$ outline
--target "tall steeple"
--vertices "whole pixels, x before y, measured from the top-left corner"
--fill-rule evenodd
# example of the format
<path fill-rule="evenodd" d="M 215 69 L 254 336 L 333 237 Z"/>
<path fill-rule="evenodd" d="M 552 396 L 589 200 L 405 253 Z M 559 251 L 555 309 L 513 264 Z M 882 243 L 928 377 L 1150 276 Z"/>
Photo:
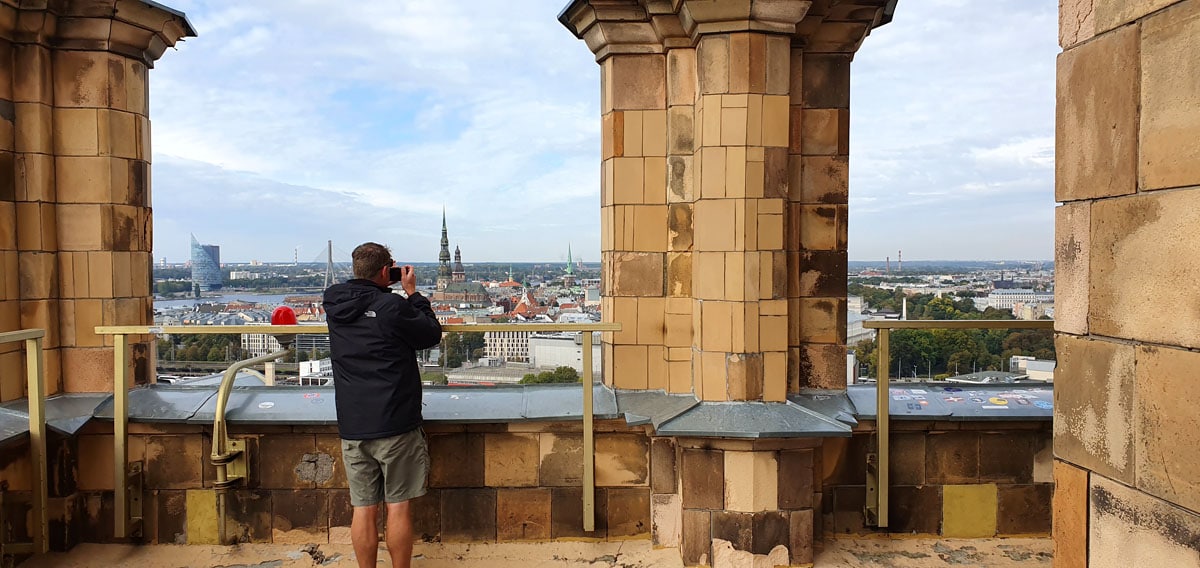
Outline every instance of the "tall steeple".
<path fill-rule="evenodd" d="M 462 264 L 461 257 L 461 252 L 458 246 L 456 246 L 454 256 L 454 262 L 451 282 L 465 282 L 465 270 Z"/>
<path fill-rule="evenodd" d="M 451 280 L 450 254 L 448 246 L 449 245 L 445 209 L 443 207 L 443 219 L 441 235 L 437 281 L 437 291 L 444 291 Z"/>
<path fill-rule="evenodd" d="M 568 256 L 566 264 L 566 275 L 573 275 L 573 265 L 570 244 L 568 244 Z"/>

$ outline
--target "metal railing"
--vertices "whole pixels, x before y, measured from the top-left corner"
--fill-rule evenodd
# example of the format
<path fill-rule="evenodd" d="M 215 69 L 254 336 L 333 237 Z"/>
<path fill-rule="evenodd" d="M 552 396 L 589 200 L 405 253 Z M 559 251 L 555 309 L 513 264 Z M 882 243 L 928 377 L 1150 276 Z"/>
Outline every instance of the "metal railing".
<path fill-rule="evenodd" d="M 272 335 L 328 334 L 328 325 L 296 325 L 292 326 L 97 326 L 94 333 L 114 336 L 114 471 L 116 475 L 114 502 L 114 537 L 123 538 L 137 531 L 141 522 L 140 484 L 118 481 L 139 476 L 141 463 L 128 463 L 128 335 L 192 334 L 231 334 L 264 333 Z M 583 436 L 583 529 L 587 532 L 595 531 L 595 498 L 593 376 L 593 331 L 613 332 L 622 330 L 618 323 L 559 324 L 528 323 L 524 324 L 450 324 L 441 326 L 444 332 L 582 332 Z M 286 352 L 280 351 L 233 364 L 225 374 L 218 391 L 217 409 L 213 427 L 212 461 L 217 468 L 221 490 L 234 486 L 245 473 L 240 469 L 228 475 L 225 468 L 237 468 L 237 458 L 244 455 L 244 448 L 240 441 L 228 439 L 224 413 L 236 372 L 240 368 L 282 357 Z M 219 512 L 218 525 L 224 525 L 223 512 Z M 219 535 L 223 545 L 225 535 Z M 220 504 L 223 493 L 218 498 Z"/>
<path fill-rule="evenodd" d="M 889 378 L 890 356 L 890 332 L 894 329 L 1043 329 L 1053 330 L 1054 321 L 1050 320 L 874 320 L 863 322 L 863 328 L 878 329 L 877 347 L 879 362 L 877 366 L 878 377 L 876 384 L 876 436 L 875 452 L 867 457 L 867 490 L 865 512 L 867 524 L 880 528 L 887 528 L 889 524 L 889 505 L 890 393 Z"/>
<path fill-rule="evenodd" d="M 45 393 L 42 342 L 46 332 L 42 329 L 27 329 L 0 333 L 0 344 L 23 341 L 25 345 L 31 468 L 33 543 L 3 543 L 3 535 L 0 535 L 0 551 L 4 554 L 38 554 L 48 551 L 48 522 L 46 514 L 48 503 L 47 446 L 46 438 Z"/>

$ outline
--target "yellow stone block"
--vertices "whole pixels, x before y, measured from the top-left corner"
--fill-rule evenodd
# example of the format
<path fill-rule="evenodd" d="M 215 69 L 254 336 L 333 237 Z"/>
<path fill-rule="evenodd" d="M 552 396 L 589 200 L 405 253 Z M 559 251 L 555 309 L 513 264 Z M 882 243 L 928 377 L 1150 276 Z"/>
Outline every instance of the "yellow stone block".
<path fill-rule="evenodd" d="M 749 160 L 746 165 L 745 195 L 749 198 L 760 198 L 764 196 L 765 178 L 765 163 L 762 161 Z M 756 149 L 762 150 L 761 146 Z M 757 148 L 751 148 L 752 151 Z"/>
<path fill-rule="evenodd" d="M 788 387 L 787 364 L 787 354 L 783 352 L 763 352 L 764 366 L 764 376 L 763 397 L 764 401 L 773 402 L 785 402 Z"/>
<path fill-rule="evenodd" d="M 622 329 L 614 333 L 613 342 L 620 344 L 631 344 L 636 343 L 637 335 L 637 321 L 638 313 L 637 298 L 629 297 L 612 297 L 612 321 L 622 324 Z"/>
<path fill-rule="evenodd" d="M 601 118 L 602 126 L 601 131 L 602 137 L 602 151 L 601 155 L 602 159 L 606 161 L 615 156 L 616 147 L 614 144 L 614 138 L 616 134 L 616 128 L 619 123 L 617 117 L 621 115 L 617 111 L 604 114 Z M 621 124 L 623 128 L 623 118 Z"/>
<path fill-rule="evenodd" d="M 53 111 L 54 153 L 63 156 L 95 156 L 99 154 L 99 143 L 97 110 L 88 108 L 55 108 Z"/>
<path fill-rule="evenodd" d="M 730 351 L 732 346 L 731 329 L 734 302 L 707 301 L 702 303 L 702 327 L 703 331 L 701 347 L 706 351 L 717 351 L 726 352 Z"/>
<path fill-rule="evenodd" d="M 686 314 L 675 314 L 667 313 L 664 318 L 665 334 L 665 343 L 668 347 L 679 348 L 684 348 L 691 345 L 692 337 L 692 321 L 690 313 Z"/>
<path fill-rule="evenodd" d="M 735 241 L 737 200 L 727 199 L 703 199 L 696 202 L 693 209 L 694 245 L 694 251 L 732 251 L 735 247 Z"/>
<path fill-rule="evenodd" d="M 688 393 L 692 392 L 691 364 L 690 360 L 678 361 L 672 360 L 668 361 L 668 369 L 670 376 L 669 392 L 674 393 Z"/>
<path fill-rule="evenodd" d="M 747 302 L 744 306 L 744 347 L 743 352 L 750 353 L 754 353 L 760 351 L 760 342 L 759 338 L 760 328 L 759 324 L 760 316 L 760 310 L 758 302 Z"/>
<path fill-rule="evenodd" d="M 667 248 L 667 205 L 641 205 L 630 207 L 634 214 L 634 237 L 632 250 L 648 252 L 665 252 Z"/>
<path fill-rule="evenodd" d="M 642 112 L 642 140 L 641 149 L 644 156 L 649 156 L 665 157 L 667 152 L 667 110 L 650 110 Z"/>
<path fill-rule="evenodd" d="M 692 289 L 696 298 L 708 300 L 718 300 L 725 298 L 724 277 L 725 266 L 724 261 L 724 252 L 695 252 L 693 256 Z"/>
<path fill-rule="evenodd" d="M 758 302 L 760 314 L 763 315 L 774 315 L 787 316 L 787 300 L 762 300 Z"/>
<path fill-rule="evenodd" d="M 671 297 L 666 299 L 666 313 L 671 314 L 677 314 L 690 315 L 692 312 L 692 308 L 693 300 L 689 297 Z"/>
<path fill-rule="evenodd" d="M 746 196 L 747 163 L 746 156 L 746 149 L 743 145 L 726 148 L 726 163 L 725 196 L 733 198 L 741 198 Z"/>
<path fill-rule="evenodd" d="M 701 158 L 699 166 L 701 179 L 700 188 L 700 198 L 720 198 L 725 196 L 726 171 L 726 149 L 722 147 L 703 147 L 701 151 Z"/>
<path fill-rule="evenodd" d="M 17 201 L 46 201 L 51 202 L 56 200 L 55 175 L 55 159 L 52 155 L 34 154 L 25 154 L 18 157 L 15 162 L 16 180 L 15 188 Z"/>
<path fill-rule="evenodd" d="M 667 361 L 676 362 L 682 361 L 691 363 L 692 357 L 692 350 L 690 346 L 680 348 L 672 347 L 668 347 L 667 352 Z"/>
<path fill-rule="evenodd" d="M 745 107 L 723 108 L 720 112 L 720 144 L 726 146 L 745 146 L 747 138 L 747 110 Z"/>
<path fill-rule="evenodd" d="M 643 155 L 642 148 L 642 128 L 643 124 L 642 117 L 642 111 L 624 111 L 624 118 L 623 141 L 623 156 L 628 157 L 639 157 Z"/>
<path fill-rule="evenodd" d="M 660 345 L 664 342 L 665 324 L 665 299 L 660 297 L 643 297 L 637 299 L 637 343 L 645 345 Z"/>
<path fill-rule="evenodd" d="M 88 261 L 84 264 L 88 269 L 88 289 L 90 298 L 113 298 L 113 277 L 114 261 L 112 252 L 104 251 L 96 252 L 80 252 L 79 256 L 88 255 Z"/>
<path fill-rule="evenodd" d="M 728 35 L 719 34 L 703 35 L 698 46 L 697 61 L 697 70 L 698 82 L 701 93 L 725 93 L 729 91 L 730 49 Z"/>
<path fill-rule="evenodd" d="M 736 451 L 724 451 L 725 508 L 730 511 L 747 512 L 758 512 L 778 509 L 778 463 L 774 452 Z"/>
<path fill-rule="evenodd" d="M 130 159 L 138 159 L 137 122 L 138 116 L 132 113 L 110 110 L 99 110 L 97 119 L 97 135 L 99 154 L 115 156 Z"/>
<path fill-rule="evenodd" d="M 764 250 L 781 250 L 785 247 L 783 242 L 784 238 L 783 217 L 781 214 L 760 214 L 758 217 L 758 248 Z M 780 200 L 772 199 L 765 199 L 761 202 L 777 202 Z"/>
<path fill-rule="evenodd" d="M 744 297 L 746 301 L 758 301 L 761 297 L 761 293 L 759 288 L 760 258 L 762 253 L 755 251 L 749 251 L 745 253 L 745 261 L 743 269 Z"/>
<path fill-rule="evenodd" d="M 696 49 L 671 49 L 667 55 L 668 101 L 669 105 L 691 105 L 695 99 L 696 75 Z"/>
<path fill-rule="evenodd" d="M 782 254 L 778 260 L 775 254 L 767 252 L 760 253 L 759 260 L 759 298 L 774 298 L 782 296 L 783 290 L 775 290 L 774 283 L 774 263 L 783 261 Z"/>
<path fill-rule="evenodd" d="M 610 206 L 614 204 L 615 200 L 614 192 L 615 184 L 615 173 L 614 166 L 615 162 L 612 158 L 604 160 L 601 174 L 602 176 L 602 206 Z"/>
<path fill-rule="evenodd" d="M 94 204 L 67 204 L 57 206 L 58 222 L 58 241 L 60 250 L 101 250 L 111 243 L 111 213 L 108 207 Z"/>
<path fill-rule="evenodd" d="M 744 304 L 740 303 L 735 303 L 731 306 L 730 347 L 729 351 L 735 353 L 745 353 L 747 350 L 745 344 L 746 330 L 747 322 L 745 318 Z M 727 360 L 727 368 L 732 381 L 735 371 L 731 363 Z M 744 398 L 737 390 L 730 388 L 730 394 L 736 398 Z M 744 366 L 742 367 L 743 374 L 741 378 L 744 379 Z M 752 324 L 757 325 L 757 321 Z"/>
<path fill-rule="evenodd" d="M 726 265 L 725 276 L 725 299 L 733 301 L 741 301 L 745 300 L 744 294 L 745 290 L 745 276 L 744 267 L 746 260 L 746 253 L 738 252 L 726 253 L 725 260 Z"/>
<path fill-rule="evenodd" d="M 112 257 L 113 259 L 112 279 L 113 283 L 113 296 L 119 298 L 123 298 L 132 296 L 132 261 L 129 252 L 114 252 Z"/>
<path fill-rule="evenodd" d="M 540 446 L 538 436 L 534 434 L 489 433 L 484 435 L 485 486 L 494 487 L 525 487 L 538 485 L 539 478 Z"/>
<path fill-rule="evenodd" d="M 942 536 L 954 538 L 986 538 L 995 536 L 997 529 L 997 486 L 993 484 L 977 484 L 975 485 L 946 485 L 942 488 L 943 502 Z"/>
<path fill-rule="evenodd" d="M 43 154 L 50 154 L 56 151 L 52 143 L 54 139 L 51 134 L 54 130 L 53 125 L 53 114 L 52 107 L 37 103 L 16 103 L 14 107 L 16 129 L 14 142 L 16 151 Z M 91 126 L 94 132 L 95 125 L 94 118 L 93 110 Z"/>
<path fill-rule="evenodd" d="M 644 159 L 644 182 L 643 203 L 650 204 L 665 204 L 667 200 L 667 159 L 663 157 L 649 157 Z"/>
<path fill-rule="evenodd" d="M 218 544 L 217 496 L 214 490 L 186 490 L 186 526 L 187 544 Z"/>
<path fill-rule="evenodd" d="M 669 389 L 670 380 L 666 355 L 666 347 L 651 345 L 647 347 L 648 370 L 647 388 L 653 390 L 661 390 L 665 391 Z"/>
<path fill-rule="evenodd" d="M 702 144 L 708 146 L 716 146 L 721 145 L 723 116 L 720 96 L 707 95 L 703 97 L 701 103 L 703 107 L 701 112 L 700 133 Z"/>
<path fill-rule="evenodd" d="M 785 316 L 763 316 L 759 318 L 760 327 L 759 332 L 759 344 L 763 351 L 783 351 L 787 349 L 788 343 L 788 318 Z"/>
<path fill-rule="evenodd" d="M 759 248 L 758 241 L 759 224 L 758 219 L 758 199 L 741 200 L 737 205 L 740 214 L 737 216 L 735 229 L 737 232 L 735 236 L 737 250 L 755 250 Z"/>
<path fill-rule="evenodd" d="M 648 385 L 648 352 L 645 345 L 621 345 L 614 345 L 613 353 L 614 365 L 613 364 L 614 384 L 615 388 L 645 390 Z"/>
<path fill-rule="evenodd" d="M 788 147 L 789 122 L 789 100 L 787 96 L 768 95 L 763 97 L 762 118 L 762 146 L 771 147 Z"/>
<path fill-rule="evenodd" d="M 57 185 L 59 201 L 65 203 L 85 203 L 106 204 L 112 202 L 110 187 L 112 176 L 110 169 L 113 159 L 105 157 L 73 157 L 61 156 L 55 159 Z"/>
<path fill-rule="evenodd" d="M 614 250 L 613 219 L 613 207 L 602 207 L 600 216 L 601 228 L 601 245 L 602 250 Z"/>
<path fill-rule="evenodd" d="M 703 389 L 700 395 L 703 400 L 716 401 L 722 401 L 727 400 L 726 387 L 727 387 L 725 366 L 726 354 L 722 352 L 702 351 L 700 354 L 703 377 Z"/>
<path fill-rule="evenodd" d="M 722 108 L 746 108 L 748 105 L 748 101 L 749 95 L 742 93 L 740 94 L 731 94 L 722 96 Z"/>
<path fill-rule="evenodd" d="M 613 159 L 614 178 L 613 183 L 613 199 L 615 204 L 641 204 L 643 200 L 644 161 L 640 158 L 633 158 L 624 157 Z"/>
<path fill-rule="evenodd" d="M 747 136 L 747 145 L 754 147 L 761 147 L 762 143 L 763 107 L 763 99 L 762 95 L 748 95 L 746 132 Z"/>

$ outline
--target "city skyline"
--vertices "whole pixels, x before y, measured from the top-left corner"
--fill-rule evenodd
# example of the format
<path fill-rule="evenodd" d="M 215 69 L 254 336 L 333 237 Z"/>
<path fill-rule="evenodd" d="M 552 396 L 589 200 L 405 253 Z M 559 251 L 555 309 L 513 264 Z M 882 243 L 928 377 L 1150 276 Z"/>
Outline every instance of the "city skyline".
<path fill-rule="evenodd" d="M 188 233 L 203 234 L 231 263 L 260 260 L 312 259 L 322 254 L 328 238 L 347 250 L 367 239 L 387 243 L 400 256 L 419 262 L 436 257 L 440 212 L 444 205 L 454 241 L 470 262 L 564 261 L 568 242 L 589 261 L 599 261 L 599 144 L 598 69 L 589 50 L 554 20 L 562 1 L 478 5 L 462 2 L 394 4 L 335 15 L 315 4 L 268 1 L 248 6 L 188 0 L 178 3 L 199 31 L 151 74 L 154 157 L 155 258 L 185 259 Z M 856 260 L 881 260 L 902 248 L 910 260 L 1045 259 L 1052 258 L 1055 7 L 1009 1 L 1000 6 L 941 0 L 904 6 L 894 22 L 874 31 L 853 63 L 852 83 L 849 257 Z M 511 35 L 482 39 L 496 17 L 512 23 Z"/>

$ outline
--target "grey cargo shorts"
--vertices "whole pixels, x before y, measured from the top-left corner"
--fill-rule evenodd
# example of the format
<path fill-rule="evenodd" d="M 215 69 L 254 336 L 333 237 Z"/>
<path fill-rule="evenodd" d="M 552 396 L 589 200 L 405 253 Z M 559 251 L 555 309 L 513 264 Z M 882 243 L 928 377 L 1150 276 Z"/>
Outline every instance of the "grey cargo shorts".
<path fill-rule="evenodd" d="M 348 479 L 352 506 L 357 507 L 374 505 L 382 501 L 389 503 L 398 503 L 425 495 L 430 460 L 423 429 L 418 428 L 409 432 L 390 437 L 370 440 L 342 440 L 342 453 Z"/>

